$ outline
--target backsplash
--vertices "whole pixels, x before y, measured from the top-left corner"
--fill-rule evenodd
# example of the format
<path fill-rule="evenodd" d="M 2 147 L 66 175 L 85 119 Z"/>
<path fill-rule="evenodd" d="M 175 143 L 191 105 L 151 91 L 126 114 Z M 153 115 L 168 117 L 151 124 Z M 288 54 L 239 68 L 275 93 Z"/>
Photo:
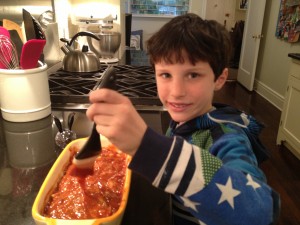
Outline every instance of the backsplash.
<path fill-rule="evenodd" d="M 173 16 L 180 15 L 184 14 L 189 11 L 189 8 L 190 0 L 159 0 L 155 1 L 135 0 L 127 0 L 128 13 L 129 12 L 134 14 L 138 14 L 159 15 L 169 15 Z"/>
<path fill-rule="evenodd" d="M 130 54 L 131 65 L 138 66 L 142 66 L 149 65 L 150 67 L 149 59 L 147 55 L 146 51 L 136 50 L 132 50 L 131 49 Z"/>
<path fill-rule="evenodd" d="M 7 19 L 11 20 L 15 22 L 20 25 L 21 25 L 23 20 L 22 11 L 23 8 L 30 12 L 36 19 L 44 12 L 48 10 L 53 10 L 51 0 L 32 0 L 26 1 L 14 0 L 6 1 L 2 0 L 1 2 L 0 0 L 0 20 Z"/>

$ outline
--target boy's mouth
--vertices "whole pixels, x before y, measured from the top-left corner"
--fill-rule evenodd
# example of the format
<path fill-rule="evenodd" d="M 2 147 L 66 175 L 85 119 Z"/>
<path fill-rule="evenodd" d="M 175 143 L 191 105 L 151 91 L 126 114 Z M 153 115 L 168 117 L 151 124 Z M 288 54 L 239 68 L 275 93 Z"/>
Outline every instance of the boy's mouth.
<path fill-rule="evenodd" d="M 180 103 L 168 102 L 168 107 L 169 105 L 168 109 L 169 108 L 173 111 L 180 112 L 186 110 L 191 104 Z"/>

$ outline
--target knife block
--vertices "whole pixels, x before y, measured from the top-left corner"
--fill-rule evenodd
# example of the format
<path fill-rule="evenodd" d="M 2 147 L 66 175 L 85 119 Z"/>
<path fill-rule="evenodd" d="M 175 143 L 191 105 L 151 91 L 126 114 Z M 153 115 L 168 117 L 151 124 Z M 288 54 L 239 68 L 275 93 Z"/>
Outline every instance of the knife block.
<path fill-rule="evenodd" d="M 0 104 L 1 112 L 3 119 L 13 122 L 26 122 L 38 120 L 46 117 L 51 114 L 51 105 L 49 89 L 47 69 L 47 64 L 42 64 L 39 62 L 39 67 L 32 69 L 23 70 L 19 69 L 15 70 L 8 70 L 0 69 Z"/>

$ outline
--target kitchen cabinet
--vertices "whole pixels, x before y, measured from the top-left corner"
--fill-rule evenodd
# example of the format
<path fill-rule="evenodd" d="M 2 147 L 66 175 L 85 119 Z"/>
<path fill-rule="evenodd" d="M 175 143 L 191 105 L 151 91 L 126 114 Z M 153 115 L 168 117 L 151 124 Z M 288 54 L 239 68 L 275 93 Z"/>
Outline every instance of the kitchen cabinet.
<path fill-rule="evenodd" d="M 285 96 L 285 100 L 281 116 L 280 124 L 277 139 L 277 144 L 284 144 L 294 155 L 300 159 L 300 58 L 294 57 L 294 55 L 288 55 L 293 58 L 291 60 L 291 64 L 289 74 L 287 89 Z"/>

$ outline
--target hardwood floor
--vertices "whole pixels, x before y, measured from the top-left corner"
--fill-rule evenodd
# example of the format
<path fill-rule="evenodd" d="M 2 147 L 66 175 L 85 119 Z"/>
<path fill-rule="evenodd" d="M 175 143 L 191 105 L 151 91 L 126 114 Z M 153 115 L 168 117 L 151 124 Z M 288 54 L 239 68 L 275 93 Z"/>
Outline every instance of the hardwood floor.
<path fill-rule="evenodd" d="M 225 103 L 244 111 L 249 114 L 253 115 L 254 117 L 265 125 L 265 129 L 261 132 L 261 140 L 271 153 L 271 158 L 261 164 L 261 168 L 265 173 L 267 177 L 269 185 L 281 195 L 281 212 L 278 225 L 300 225 L 300 162 L 285 146 L 276 146 L 276 140 L 279 124 L 281 112 L 262 97 L 255 92 L 249 92 L 236 82 L 227 82 L 224 88 L 215 94 L 215 102 Z"/>

